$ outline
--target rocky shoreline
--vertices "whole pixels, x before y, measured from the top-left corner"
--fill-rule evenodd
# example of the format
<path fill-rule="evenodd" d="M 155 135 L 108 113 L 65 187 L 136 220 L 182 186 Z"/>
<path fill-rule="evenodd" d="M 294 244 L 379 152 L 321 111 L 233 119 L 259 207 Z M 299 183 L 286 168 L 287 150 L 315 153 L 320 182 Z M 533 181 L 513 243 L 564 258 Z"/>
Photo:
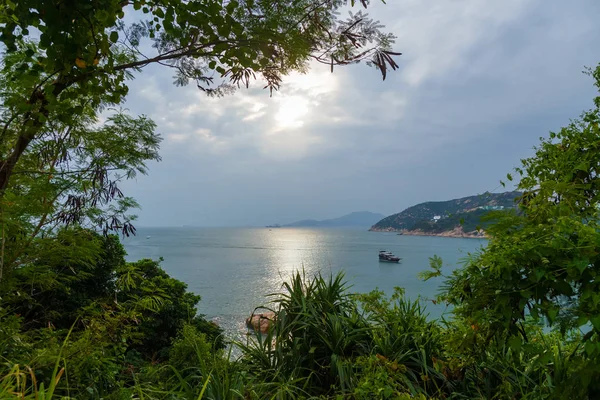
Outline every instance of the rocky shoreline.
<path fill-rule="evenodd" d="M 468 238 L 487 239 L 488 237 L 486 233 L 482 230 L 478 231 L 466 232 L 461 227 L 457 227 L 452 230 L 437 233 L 431 232 L 426 232 L 422 230 L 399 230 L 391 228 L 380 229 L 374 228 L 369 229 L 369 231 L 378 232 L 395 232 L 410 236 L 431 236 L 440 237 L 463 238 Z"/>

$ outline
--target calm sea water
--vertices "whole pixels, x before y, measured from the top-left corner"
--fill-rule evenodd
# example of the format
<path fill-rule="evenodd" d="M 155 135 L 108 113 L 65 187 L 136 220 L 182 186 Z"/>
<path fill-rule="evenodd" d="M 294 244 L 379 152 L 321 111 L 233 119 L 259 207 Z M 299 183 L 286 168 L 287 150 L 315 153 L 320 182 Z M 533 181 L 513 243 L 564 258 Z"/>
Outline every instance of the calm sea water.
<path fill-rule="evenodd" d="M 368 292 L 376 288 L 391 293 L 396 286 L 403 287 L 409 297 L 432 298 L 437 293 L 440 280 L 422 281 L 418 279 L 418 273 L 428 268 L 430 256 L 437 255 L 444 259 L 445 270 L 449 272 L 471 253 L 485 245 L 486 240 L 433 237 L 402 236 L 391 233 L 377 233 L 353 229 L 275 228 L 139 228 L 137 236 L 123 240 L 130 260 L 164 257 L 162 267 L 172 276 L 187 283 L 189 290 L 203 296 L 199 308 L 200 312 L 224 327 L 231 336 L 245 332 L 244 320 L 256 307 L 267 303 L 266 294 L 280 292 L 282 282 L 296 270 L 303 269 L 309 274 L 319 271 L 327 275 L 343 270 L 353 292 Z M 379 250 L 389 250 L 403 259 L 400 264 L 379 263 L 377 255 Z M 445 310 L 425 299 L 430 316 L 438 316 Z"/>

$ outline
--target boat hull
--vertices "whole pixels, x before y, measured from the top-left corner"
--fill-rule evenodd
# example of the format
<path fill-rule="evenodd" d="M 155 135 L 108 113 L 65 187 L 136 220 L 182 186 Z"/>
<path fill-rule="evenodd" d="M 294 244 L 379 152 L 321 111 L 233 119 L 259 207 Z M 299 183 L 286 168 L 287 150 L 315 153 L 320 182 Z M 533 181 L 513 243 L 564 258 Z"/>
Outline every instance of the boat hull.
<path fill-rule="evenodd" d="M 400 259 L 395 260 L 383 259 L 379 259 L 379 262 L 392 263 L 399 263 L 400 261 Z"/>

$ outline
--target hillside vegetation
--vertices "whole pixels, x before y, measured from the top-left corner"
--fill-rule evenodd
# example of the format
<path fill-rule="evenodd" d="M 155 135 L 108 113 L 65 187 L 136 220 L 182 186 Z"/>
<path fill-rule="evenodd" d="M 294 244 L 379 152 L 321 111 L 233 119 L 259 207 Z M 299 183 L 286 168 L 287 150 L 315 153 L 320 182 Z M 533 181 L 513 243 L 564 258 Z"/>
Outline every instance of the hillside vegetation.
<path fill-rule="evenodd" d="M 407 231 L 408 233 L 418 231 L 425 233 L 438 234 L 455 230 L 460 227 L 461 231 L 466 233 L 485 229 L 492 221 L 484 217 L 491 217 L 492 211 L 481 209 L 477 209 L 469 212 L 462 212 L 450 215 L 437 221 L 425 220 L 417 222 Z"/>
<path fill-rule="evenodd" d="M 491 221 L 486 221 L 484 217 L 496 209 L 508 210 L 515 207 L 515 200 L 522 194 L 517 191 L 500 193 L 487 193 L 452 200 L 435 202 L 425 202 L 408 208 L 401 212 L 382 219 L 371 227 L 370 231 L 418 231 L 435 234 L 453 230 L 459 227 L 465 232 L 470 232 L 488 225 Z"/>

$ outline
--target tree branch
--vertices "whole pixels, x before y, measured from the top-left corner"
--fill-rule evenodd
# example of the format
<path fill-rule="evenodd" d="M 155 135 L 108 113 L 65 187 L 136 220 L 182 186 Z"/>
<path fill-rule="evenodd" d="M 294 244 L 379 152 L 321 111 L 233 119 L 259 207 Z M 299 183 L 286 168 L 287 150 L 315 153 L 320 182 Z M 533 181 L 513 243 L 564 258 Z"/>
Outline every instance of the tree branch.
<path fill-rule="evenodd" d="M 200 55 L 195 53 L 202 49 L 220 44 L 228 44 L 233 42 L 226 40 L 224 41 L 220 41 L 208 43 L 200 46 L 194 47 L 184 51 L 180 52 L 175 52 L 182 49 L 177 49 L 170 52 L 164 53 L 159 55 L 155 57 L 144 60 L 136 61 L 124 64 L 118 65 L 113 68 L 114 71 L 119 71 L 123 70 L 143 67 L 149 64 L 166 61 L 187 56 Z"/>

